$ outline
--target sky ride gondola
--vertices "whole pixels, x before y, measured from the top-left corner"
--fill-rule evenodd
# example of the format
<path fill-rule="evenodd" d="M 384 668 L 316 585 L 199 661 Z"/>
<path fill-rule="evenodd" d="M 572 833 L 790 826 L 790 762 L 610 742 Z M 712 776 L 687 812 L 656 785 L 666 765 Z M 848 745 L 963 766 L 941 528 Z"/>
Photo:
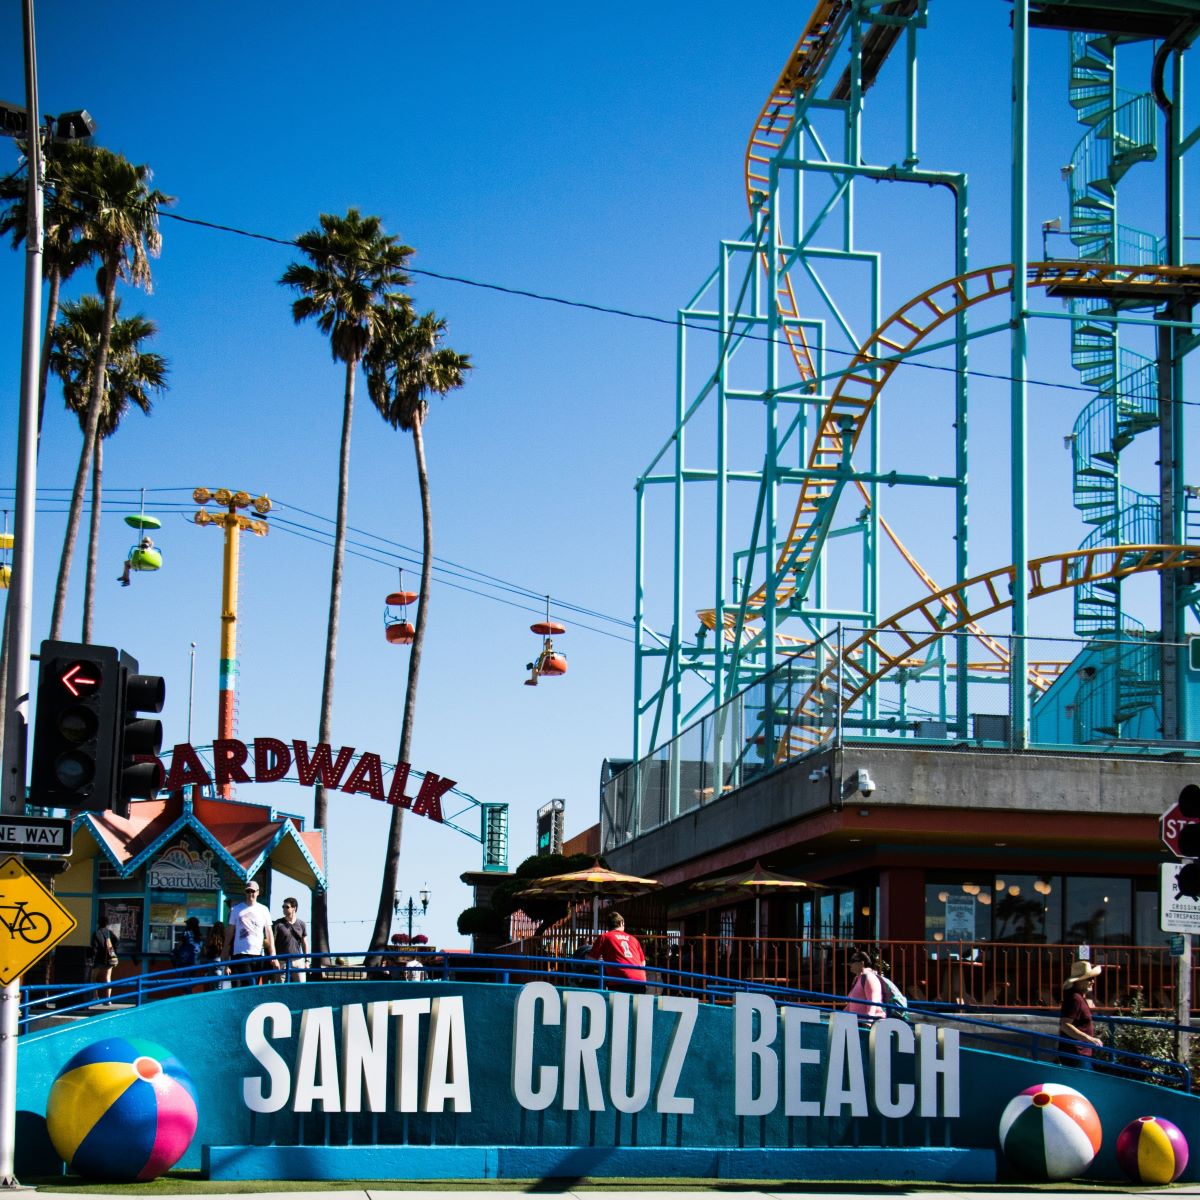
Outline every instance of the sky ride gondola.
<path fill-rule="evenodd" d="M 12 569 L 10 560 L 15 536 L 7 530 L 7 512 L 5 512 L 5 528 L 0 535 L 0 590 L 7 590 L 10 586 Z"/>
<path fill-rule="evenodd" d="M 416 602 L 418 598 L 418 593 L 403 590 L 403 571 L 400 570 L 400 583 L 401 589 L 388 594 L 385 599 L 384 623 L 386 640 L 390 644 L 408 645 L 413 642 L 415 635 L 414 625 L 408 620 L 407 606 Z M 398 614 L 392 610 L 394 606 L 401 610 Z"/>
<path fill-rule="evenodd" d="M 531 631 L 543 638 L 542 648 L 537 658 L 525 667 L 531 673 L 524 682 L 526 686 L 536 686 L 540 677 L 557 677 L 567 674 L 567 661 L 564 654 L 554 648 L 553 637 L 566 632 L 566 627 L 562 623 L 552 620 L 550 616 L 550 597 L 546 596 L 547 611 L 545 620 L 533 623 L 530 627 Z"/>
<path fill-rule="evenodd" d="M 162 523 L 160 519 L 144 512 L 144 492 L 139 513 L 125 515 L 124 522 L 130 527 L 141 532 L 142 536 L 129 550 L 118 580 L 123 586 L 130 586 L 130 571 L 147 572 L 159 571 L 163 564 L 162 551 L 156 547 L 149 531 L 161 529 Z"/>

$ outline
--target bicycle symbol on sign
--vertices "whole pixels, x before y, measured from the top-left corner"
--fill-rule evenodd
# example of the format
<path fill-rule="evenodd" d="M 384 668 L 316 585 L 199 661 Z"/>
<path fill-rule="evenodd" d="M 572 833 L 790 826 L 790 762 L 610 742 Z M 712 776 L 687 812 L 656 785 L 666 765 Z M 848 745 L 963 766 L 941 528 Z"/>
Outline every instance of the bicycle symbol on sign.
<path fill-rule="evenodd" d="M 51 923 L 48 917 L 42 913 L 25 911 L 28 901 L 22 900 L 6 905 L 0 904 L 0 923 L 13 937 L 20 938 L 30 944 L 38 944 L 46 940 L 51 932 Z"/>

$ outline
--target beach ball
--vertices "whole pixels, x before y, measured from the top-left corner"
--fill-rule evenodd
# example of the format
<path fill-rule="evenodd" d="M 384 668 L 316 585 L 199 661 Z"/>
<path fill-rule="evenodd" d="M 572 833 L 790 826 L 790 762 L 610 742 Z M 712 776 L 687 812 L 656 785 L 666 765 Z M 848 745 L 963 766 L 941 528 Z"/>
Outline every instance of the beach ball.
<path fill-rule="evenodd" d="M 1116 1146 L 1117 1158 L 1122 1170 L 1134 1182 L 1150 1185 L 1163 1185 L 1176 1181 L 1186 1168 L 1189 1156 L 1188 1144 L 1181 1130 L 1170 1121 L 1154 1116 L 1143 1116 L 1129 1123 L 1119 1135 Z"/>
<path fill-rule="evenodd" d="M 1079 1091 L 1061 1084 L 1043 1083 L 1027 1088 L 1010 1101 L 1002 1114 L 999 1129 L 1001 1147 L 1009 1163 L 1021 1173 L 1031 1178 L 1050 1181 L 1065 1180 L 1081 1174 L 1090 1165 L 1101 1146 L 1102 1136 L 1099 1118 L 1092 1104 Z"/>
<path fill-rule="evenodd" d="M 198 1116 L 195 1085 L 183 1065 L 166 1049 L 151 1042 L 115 1037 L 96 1042 L 77 1052 L 62 1068 L 50 1089 L 46 1117 L 51 1142 L 70 1170 L 90 1179 L 127 1182 L 152 1180 L 170 1168 L 184 1155 L 196 1131 Z"/>

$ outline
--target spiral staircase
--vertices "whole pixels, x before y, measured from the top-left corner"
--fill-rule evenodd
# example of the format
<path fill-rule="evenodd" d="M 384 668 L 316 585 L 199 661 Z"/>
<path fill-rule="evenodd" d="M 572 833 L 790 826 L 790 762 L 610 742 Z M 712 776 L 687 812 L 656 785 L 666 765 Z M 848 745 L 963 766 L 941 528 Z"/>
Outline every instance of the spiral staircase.
<path fill-rule="evenodd" d="M 1110 297 L 1072 298 L 1072 364 L 1083 384 L 1096 393 L 1076 418 L 1071 437 L 1074 505 L 1090 529 L 1079 548 L 1150 543 L 1159 540 L 1159 501 L 1122 483 L 1120 453 L 1140 435 L 1158 427 L 1158 386 L 1155 360 L 1120 344 L 1119 319 L 1123 302 Z M 1116 86 L 1116 54 L 1123 37 L 1075 31 L 1070 36 L 1069 100 L 1085 130 L 1064 173 L 1070 191 L 1070 238 L 1081 260 L 1132 266 L 1155 266 L 1163 262 L 1163 244 L 1157 236 L 1119 224 L 1116 185 L 1134 165 L 1156 158 L 1156 111 L 1152 95 L 1131 93 Z M 1158 656 L 1149 649 L 1155 636 L 1122 608 L 1119 578 L 1081 583 L 1074 594 L 1074 628 L 1077 636 L 1093 640 L 1092 660 L 1096 664 L 1078 696 L 1075 711 L 1076 736 L 1081 742 L 1120 736 L 1123 725 L 1157 702 L 1160 684 Z"/>

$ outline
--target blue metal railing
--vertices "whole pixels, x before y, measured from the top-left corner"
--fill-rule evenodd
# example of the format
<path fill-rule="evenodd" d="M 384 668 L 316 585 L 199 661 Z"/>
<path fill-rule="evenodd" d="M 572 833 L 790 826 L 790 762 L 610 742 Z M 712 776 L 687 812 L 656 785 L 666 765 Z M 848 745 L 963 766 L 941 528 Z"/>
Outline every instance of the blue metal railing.
<path fill-rule="evenodd" d="M 250 973 L 267 982 L 396 981 L 412 977 L 413 963 L 418 961 L 421 980 L 510 984 L 546 980 L 562 987 L 603 988 L 628 981 L 609 964 L 588 959 L 505 954 L 444 954 L 386 950 L 354 953 L 363 962 L 348 964 L 344 956 L 284 956 L 254 960 Z M 1123 1027 L 1198 1034 L 1200 1027 L 1098 1013 L 1094 1020 L 1109 1031 L 1108 1044 L 1089 1059 L 1077 1053 L 1077 1043 L 1046 1032 L 1025 1029 L 965 1011 L 961 1004 L 929 1002 L 904 1006 L 885 1001 L 879 1005 L 891 1016 L 918 1022 L 950 1020 L 975 1042 L 1000 1052 L 1067 1065 L 1095 1066 L 1127 1077 L 1192 1092 L 1194 1085 L 1191 1069 L 1183 1063 L 1114 1046 L 1116 1028 Z M 207 963 L 122 978 L 108 983 L 29 986 L 21 989 L 20 1030 L 28 1033 L 33 1023 L 56 1017 L 93 1017 L 123 1006 L 138 1007 L 159 998 L 237 985 L 222 963 Z M 736 992 L 764 994 L 781 1003 L 832 1010 L 846 1005 L 848 996 L 660 967 L 647 967 L 647 987 L 665 994 L 692 996 L 709 1003 L 731 1003 Z M 1046 1017 L 1044 1008 L 1011 1012 Z"/>

